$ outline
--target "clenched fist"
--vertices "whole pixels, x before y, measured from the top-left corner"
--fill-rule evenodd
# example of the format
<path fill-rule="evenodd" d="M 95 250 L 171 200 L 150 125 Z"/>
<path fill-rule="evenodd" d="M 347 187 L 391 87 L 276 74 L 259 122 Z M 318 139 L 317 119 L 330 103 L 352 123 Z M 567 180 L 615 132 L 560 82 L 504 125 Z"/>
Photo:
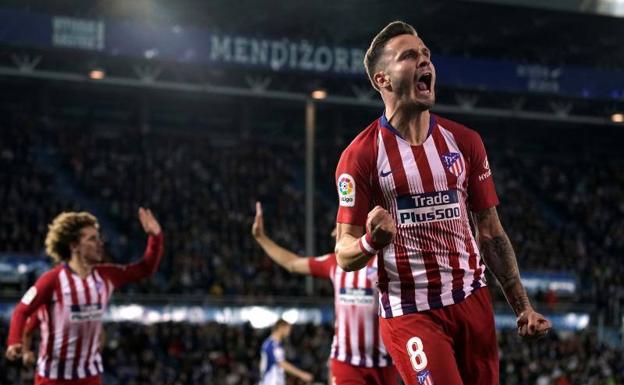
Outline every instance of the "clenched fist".
<path fill-rule="evenodd" d="M 17 344 L 9 345 L 7 348 L 5 355 L 8 360 L 10 361 L 14 361 L 22 356 L 22 345 L 23 344 L 19 343 Z"/>
<path fill-rule="evenodd" d="M 22 361 L 24 366 L 27 367 L 33 366 L 36 362 L 36 357 L 33 351 L 24 351 L 22 355 Z"/>
<path fill-rule="evenodd" d="M 373 247 L 378 250 L 383 248 L 392 242 L 397 231 L 395 221 L 389 213 L 389 212 L 380 206 L 375 206 L 368 214 L 366 224 L 366 231 L 371 235 Z"/>
<path fill-rule="evenodd" d="M 543 316 L 532 309 L 530 309 L 521 313 L 517 318 L 517 323 L 518 333 L 522 338 L 530 340 L 540 338 L 546 335 L 552 326 L 550 321 Z"/>

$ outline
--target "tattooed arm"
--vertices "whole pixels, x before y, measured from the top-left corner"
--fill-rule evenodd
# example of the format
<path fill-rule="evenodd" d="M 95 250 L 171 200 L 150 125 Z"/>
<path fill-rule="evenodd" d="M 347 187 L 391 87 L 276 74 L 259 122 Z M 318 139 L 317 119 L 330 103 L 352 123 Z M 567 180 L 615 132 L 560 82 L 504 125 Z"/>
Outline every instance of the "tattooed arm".
<path fill-rule="evenodd" d="M 474 215 L 477 231 L 477 238 L 484 261 L 500 284 L 507 300 L 517 317 L 518 332 L 520 336 L 529 338 L 540 337 L 546 334 L 551 326 L 550 322 L 544 317 L 533 309 L 521 281 L 515 253 L 510 241 L 501 224 L 495 207 L 478 212 Z"/>

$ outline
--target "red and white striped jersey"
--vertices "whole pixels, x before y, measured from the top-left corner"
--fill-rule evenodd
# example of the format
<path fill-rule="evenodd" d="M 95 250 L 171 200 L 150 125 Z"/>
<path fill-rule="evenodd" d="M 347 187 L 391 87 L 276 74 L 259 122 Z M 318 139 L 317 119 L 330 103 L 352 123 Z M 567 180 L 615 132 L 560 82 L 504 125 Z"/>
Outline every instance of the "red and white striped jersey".
<path fill-rule="evenodd" d="M 47 315 L 47 307 L 42 305 L 37 309 L 35 313 L 31 314 L 27 319 L 26 324 L 24 328 L 24 333 L 30 334 L 41 325 L 39 324 L 46 319 Z"/>
<path fill-rule="evenodd" d="M 468 209 L 477 212 L 498 205 L 498 200 L 484 146 L 479 134 L 459 124 L 432 114 L 428 137 L 421 145 L 411 146 L 389 123 L 384 116 L 374 122 L 356 137 L 342 154 L 336 172 L 339 201 L 337 222 L 365 226 L 367 214 L 376 204 L 386 209 L 396 221 L 397 233 L 394 241 L 379 252 L 380 315 L 385 318 L 441 307 L 460 302 L 478 288 L 485 285 L 483 267 L 476 242 L 470 227 Z"/>
<path fill-rule="evenodd" d="M 312 276 L 331 279 L 334 287 L 335 307 L 335 331 L 331 349 L 330 357 L 348 364 L 361 367 L 384 367 L 392 364 L 390 357 L 382 341 L 379 328 L 378 307 L 378 292 L 376 287 L 377 273 L 377 258 L 373 258 L 364 269 L 352 272 L 345 272 L 337 264 L 336 255 L 332 253 L 321 257 L 309 258 L 309 265 Z"/>
<path fill-rule="evenodd" d="M 114 289 L 148 276 L 156 271 L 162 255 L 163 245 L 162 233 L 157 236 L 150 236 L 144 256 L 140 261 L 129 265 L 120 265 L 106 264 L 96 265 L 89 276 L 82 278 L 73 272 L 67 264 L 61 264 L 43 274 L 26 293 L 13 312 L 7 345 L 21 343 L 21 337 L 28 317 L 38 310 L 39 325 L 41 337 L 37 369 L 39 376 L 54 380 L 80 379 L 97 375 L 103 372 L 99 343 L 102 326 L 102 319 Z"/>

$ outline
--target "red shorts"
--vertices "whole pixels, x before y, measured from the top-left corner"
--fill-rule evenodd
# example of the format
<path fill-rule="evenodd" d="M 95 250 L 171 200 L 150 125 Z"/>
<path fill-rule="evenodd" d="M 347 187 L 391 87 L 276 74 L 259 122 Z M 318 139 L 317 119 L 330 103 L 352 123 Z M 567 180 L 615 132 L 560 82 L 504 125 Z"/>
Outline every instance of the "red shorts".
<path fill-rule="evenodd" d="M 80 379 L 67 380 L 53 379 L 46 378 L 41 376 L 38 373 L 35 377 L 35 385 L 102 385 L 101 376 L 99 375 L 92 376 Z"/>
<path fill-rule="evenodd" d="M 331 384 L 336 385 L 394 385 L 398 384 L 398 376 L 395 367 L 391 365 L 384 367 L 374 368 L 360 367 L 352 365 L 331 358 L 330 363 L 330 368 L 332 379 Z"/>
<path fill-rule="evenodd" d="M 488 289 L 484 287 L 479 289 L 460 303 L 436 309 L 380 320 L 380 327 L 383 340 L 402 378 L 406 385 L 499 385 L 499 361 L 493 311 Z"/>

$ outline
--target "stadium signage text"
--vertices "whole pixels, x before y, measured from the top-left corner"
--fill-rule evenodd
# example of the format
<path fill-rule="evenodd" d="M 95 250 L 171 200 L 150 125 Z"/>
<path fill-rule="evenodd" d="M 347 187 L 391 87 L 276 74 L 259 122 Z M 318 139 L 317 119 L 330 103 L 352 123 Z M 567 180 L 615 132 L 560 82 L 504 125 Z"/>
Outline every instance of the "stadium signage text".
<path fill-rule="evenodd" d="M 210 41 L 210 61 L 267 67 L 273 71 L 292 70 L 323 72 L 331 72 L 343 74 L 364 74 L 363 62 L 364 54 L 363 49 L 332 47 L 325 45 L 314 45 L 305 40 L 295 42 L 287 39 L 275 40 L 256 39 L 237 36 L 217 35 L 212 35 Z"/>
<path fill-rule="evenodd" d="M 67 17 L 56 16 L 52 18 L 52 45 L 59 47 L 84 49 L 88 50 L 103 50 L 105 46 L 105 24 L 100 21 Z"/>
<path fill-rule="evenodd" d="M 560 91 L 559 79 L 562 73 L 562 68 L 551 68 L 541 65 L 520 64 L 516 66 L 516 75 L 520 78 L 527 78 L 527 89 L 531 91 L 542 92 L 551 92 L 556 93 Z"/>
<path fill-rule="evenodd" d="M 206 29 L 174 25 L 149 24 L 115 20 L 97 20 L 19 11 L 0 8 L 0 43 L 23 47 L 55 48 L 56 47 L 96 51 L 119 57 L 132 57 L 144 60 L 161 60 L 200 64 L 224 68 L 230 71 L 243 71 L 248 68 L 254 68 L 264 71 L 285 73 L 290 72 L 310 73 L 316 76 L 356 77 L 366 79 L 362 61 L 366 47 L 342 47 L 321 43 L 315 43 L 305 37 L 295 39 L 285 36 L 263 37 L 238 35 L 234 33 L 214 33 Z M 438 54 L 434 60 L 441 86 L 509 92 L 552 93 L 574 97 L 611 99 L 620 100 L 624 94 L 624 74 L 622 70 L 606 70 L 586 67 L 560 66 L 553 67 L 544 65 L 498 60 L 471 58 Z"/>

